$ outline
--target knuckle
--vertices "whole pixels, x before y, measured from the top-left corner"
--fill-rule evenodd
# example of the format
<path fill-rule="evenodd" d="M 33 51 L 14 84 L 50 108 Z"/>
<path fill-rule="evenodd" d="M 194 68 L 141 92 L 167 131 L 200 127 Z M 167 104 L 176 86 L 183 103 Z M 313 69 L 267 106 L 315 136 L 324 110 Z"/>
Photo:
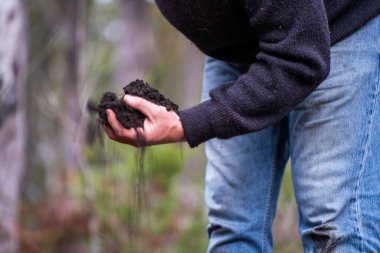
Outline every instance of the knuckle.
<path fill-rule="evenodd" d="M 114 132 L 117 137 L 121 137 L 122 135 L 122 130 L 120 129 L 115 129 Z"/>
<path fill-rule="evenodd" d="M 112 140 L 115 140 L 115 136 L 108 134 L 107 133 L 108 138 Z"/>
<path fill-rule="evenodd" d="M 156 113 L 159 114 L 163 113 L 167 110 L 165 108 L 161 106 L 157 106 L 156 109 Z"/>
<path fill-rule="evenodd" d="M 154 107 L 151 113 L 152 117 L 157 118 L 163 113 L 162 108 L 158 107 Z"/>

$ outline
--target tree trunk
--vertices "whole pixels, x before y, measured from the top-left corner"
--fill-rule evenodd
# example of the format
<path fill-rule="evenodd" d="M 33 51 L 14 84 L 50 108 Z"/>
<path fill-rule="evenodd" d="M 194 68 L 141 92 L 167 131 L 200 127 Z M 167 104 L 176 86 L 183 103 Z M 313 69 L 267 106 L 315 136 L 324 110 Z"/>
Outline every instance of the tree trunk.
<path fill-rule="evenodd" d="M 20 181 L 24 172 L 25 160 L 25 145 L 26 135 L 25 122 L 24 87 L 26 63 L 26 53 L 25 20 L 23 8 L 19 0 L 0 1 L 0 103 L 0 202 L 0 253 L 9 253 L 18 251 L 18 237 L 16 227 L 18 217 Z"/>
<path fill-rule="evenodd" d="M 83 154 L 83 150 L 85 142 L 84 136 L 85 124 L 84 119 L 79 101 L 79 91 L 81 78 L 80 73 L 80 61 L 81 49 L 83 44 L 84 34 L 84 30 L 82 21 L 83 7 L 83 1 L 73 0 L 63 0 L 66 15 L 64 21 L 67 35 L 65 56 L 66 58 L 66 83 L 63 84 L 64 96 L 64 108 L 63 129 L 64 159 L 65 167 L 71 169 L 83 169 L 85 165 Z"/>
<path fill-rule="evenodd" d="M 143 77 L 145 72 L 151 61 L 153 48 L 153 38 L 150 26 L 149 26 L 147 18 L 147 9 L 148 5 L 146 1 L 140 0 L 120 0 L 121 6 L 121 22 L 120 30 L 115 32 L 119 33 L 116 40 L 115 67 L 114 66 L 115 71 L 114 75 L 115 83 L 120 86 L 124 86 L 135 79 Z"/>

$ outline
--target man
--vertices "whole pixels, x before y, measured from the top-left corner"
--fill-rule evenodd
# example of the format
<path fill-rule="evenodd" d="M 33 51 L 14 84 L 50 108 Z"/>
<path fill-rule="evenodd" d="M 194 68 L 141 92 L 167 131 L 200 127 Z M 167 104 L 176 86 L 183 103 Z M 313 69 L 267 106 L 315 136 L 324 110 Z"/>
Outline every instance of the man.
<path fill-rule="evenodd" d="M 300 217 L 300 232 L 305 252 L 380 252 L 380 80 L 380 1 L 376 0 L 240 0 L 205 0 L 181 1 L 155 0 L 164 15 L 174 26 L 191 40 L 207 55 L 205 69 L 203 103 L 176 114 L 137 97 L 125 96 L 124 101 L 147 116 L 144 127 L 139 130 L 149 145 L 187 141 L 192 148 L 205 141 L 208 163 L 206 173 L 206 200 L 209 210 L 208 232 L 210 239 L 208 252 L 272 252 L 271 226 L 275 215 L 276 204 L 283 172 L 287 159 L 291 157 L 293 181 Z M 106 111 L 111 127 L 104 129 L 112 140 L 137 146 L 136 131 L 121 128 L 112 111 Z"/>

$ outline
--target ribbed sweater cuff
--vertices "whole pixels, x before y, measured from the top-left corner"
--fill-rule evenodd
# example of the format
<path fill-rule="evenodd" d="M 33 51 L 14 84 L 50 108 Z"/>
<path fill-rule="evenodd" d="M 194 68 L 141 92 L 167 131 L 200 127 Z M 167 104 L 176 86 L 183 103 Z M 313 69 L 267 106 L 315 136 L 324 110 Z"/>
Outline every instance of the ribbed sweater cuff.
<path fill-rule="evenodd" d="M 210 121 L 210 109 L 209 107 L 210 101 L 206 101 L 198 105 L 185 110 L 180 111 L 179 115 L 184 131 L 186 139 L 190 147 L 193 148 L 206 141 L 215 137 L 215 136 L 209 123 Z"/>

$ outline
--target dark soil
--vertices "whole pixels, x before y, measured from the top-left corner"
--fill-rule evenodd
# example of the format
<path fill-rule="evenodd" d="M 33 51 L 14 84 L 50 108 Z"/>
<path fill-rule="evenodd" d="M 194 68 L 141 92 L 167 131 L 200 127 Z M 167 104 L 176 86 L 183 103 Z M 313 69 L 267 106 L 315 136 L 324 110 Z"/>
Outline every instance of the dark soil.
<path fill-rule="evenodd" d="M 105 92 L 99 104 L 97 104 L 93 101 L 89 101 L 87 106 L 88 110 L 93 112 L 97 112 L 99 116 L 99 120 L 105 125 L 109 126 L 109 124 L 106 113 L 106 109 L 111 109 L 115 112 L 117 120 L 120 122 L 123 127 L 128 129 L 133 128 L 143 127 L 145 116 L 138 111 L 130 107 L 123 102 L 122 97 L 119 98 L 115 93 L 109 92 Z M 158 105 L 163 106 L 169 111 L 174 111 L 178 114 L 178 106 L 170 100 L 164 97 L 158 90 L 153 88 L 143 81 L 141 80 L 137 80 L 132 82 L 123 88 L 125 94 L 127 94 L 141 97 L 145 99 Z"/>

